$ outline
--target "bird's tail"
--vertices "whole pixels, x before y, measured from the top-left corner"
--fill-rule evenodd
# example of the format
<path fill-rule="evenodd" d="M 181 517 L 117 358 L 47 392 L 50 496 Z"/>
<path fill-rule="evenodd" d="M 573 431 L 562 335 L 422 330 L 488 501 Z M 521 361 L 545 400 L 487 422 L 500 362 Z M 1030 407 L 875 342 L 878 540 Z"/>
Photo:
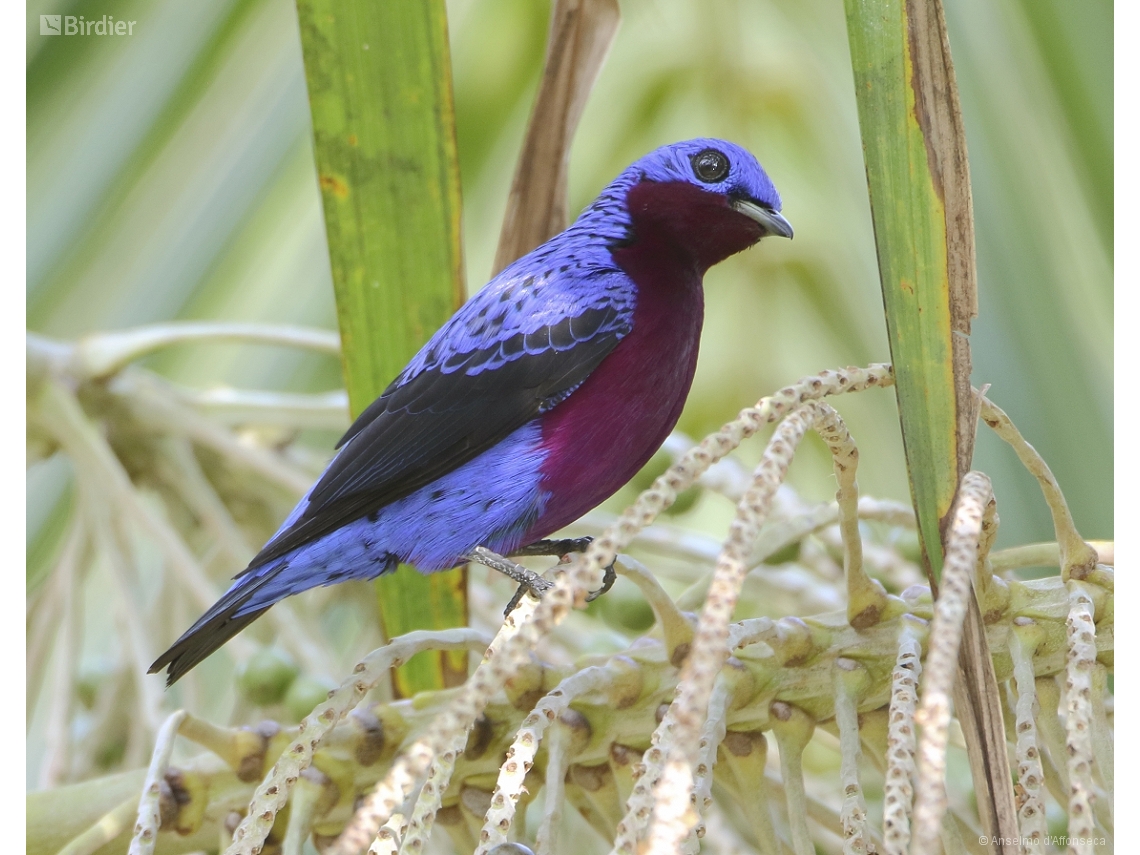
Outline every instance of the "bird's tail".
<path fill-rule="evenodd" d="M 167 650 L 157 658 L 147 672 L 153 674 L 167 668 L 167 687 L 172 685 L 194 667 L 267 610 L 275 602 L 292 592 L 287 590 L 264 605 L 250 603 L 258 593 L 262 594 L 257 600 L 265 600 L 264 593 L 274 578 L 289 566 L 283 563 L 276 567 L 266 569 L 259 574 L 255 571 L 241 575 L 226 593 L 203 615 Z"/>
<path fill-rule="evenodd" d="M 238 576 L 228 591 L 164 653 L 150 666 L 149 673 L 156 673 L 167 668 L 167 686 L 171 685 L 277 602 L 287 597 L 318 586 L 325 586 L 353 579 L 367 580 L 394 570 L 398 564 L 397 557 L 382 552 L 367 560 L 337 560 L 315 565 L 310 557 L 294 553 L 274 562 L 249 568 Z"/>

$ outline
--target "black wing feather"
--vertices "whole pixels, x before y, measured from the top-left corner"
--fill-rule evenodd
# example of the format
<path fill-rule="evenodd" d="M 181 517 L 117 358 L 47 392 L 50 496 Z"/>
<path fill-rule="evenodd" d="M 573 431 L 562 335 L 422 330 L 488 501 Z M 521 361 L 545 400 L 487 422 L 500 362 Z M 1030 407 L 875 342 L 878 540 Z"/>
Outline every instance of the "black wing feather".
<path fill-rule="evenodd" d="M 522 353 L 496 367 L 468 375 L 466 369 L 485 363 L 489 357 L 483 350 L 470 351 L 455 370 L 445 372 L 439 364 L 403 382 L 399 379 L 358 417 L 337 446 L 348 443 L 330 465 L 309 495 L 309 506 L 293 525 L 269 542 L 248 566 L 258 567 L 405 496 L 466 463 L 501 440 L 581 384 L 628 331 L 627 316 L 614 306 L 589 310 L 531 334 L 494 343 L 494 355 Z"/>

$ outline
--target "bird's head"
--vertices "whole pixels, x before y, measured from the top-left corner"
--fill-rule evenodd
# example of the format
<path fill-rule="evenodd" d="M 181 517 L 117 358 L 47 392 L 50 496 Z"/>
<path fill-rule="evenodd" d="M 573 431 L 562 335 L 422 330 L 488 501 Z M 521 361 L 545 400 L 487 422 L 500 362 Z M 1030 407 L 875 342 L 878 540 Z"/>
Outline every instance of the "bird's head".
<path fill-rule="evenodd" d="M 714 138 L 700 138 L 663 146 L 633 163 L 610 187 L 618 194 L 625 192 L 624 202 L 630 219 L 628 246 L 640 245 L 655 252 L 676 253 L 692 261 L 702 271 L 767 236 L 793 237 L 791 224 L 780 214 L 781 202 L 778 192 L 754 156 L 736 144 Z"/>

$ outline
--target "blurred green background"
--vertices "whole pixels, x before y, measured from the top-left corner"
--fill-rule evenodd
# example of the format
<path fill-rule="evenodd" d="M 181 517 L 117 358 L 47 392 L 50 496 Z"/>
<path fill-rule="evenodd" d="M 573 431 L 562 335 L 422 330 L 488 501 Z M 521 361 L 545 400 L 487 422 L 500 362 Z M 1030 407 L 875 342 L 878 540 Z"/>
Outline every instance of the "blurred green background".
<path fill-rule="evenodd" d="M 311 144 L 295 8 L 289 0 L 44 0 L 27 6 L 27 328 L 60 339 L 173 318 L 285 322 L 335 329 L 333 300 Z M 571 166 L 571 212 L 576 213 L 626 164 L 662 143 L 700 135 L 727 137 L 755 151 L 780 190 L 797 238 L 792 242 L 768 242 L 714 269 L 707 277 L 707 317 L 698 376 L 679 429 L 699 438 L 763 395 L 822 368 L 888 359 L 842 6 L 837 0 L 625 0 L 621 28 L 578 131 Z M 974 327 L 974 385 L 992 384 L 990 393 L 1053 467 L 1085 537 L 1112 538 L 1112 4 L 1107 0 L 946 0 L 946 11 L 966 122 L 974 187 L 981 310 Z M 475 291 L 488 277 L 515 162 L 543 59 L 549 5 L 535 0 L 452 0 L 449 7 L 462 175 L 468 287 Z M 331 357 L 277 348 L 216 344 L 181 347 L 148 359 L 148 366 L 188 386 L 316 391 L 340 388 L 339 363 Z M 870 494 L 905 499 L 908 491 L 892 393 L 872 392 L 837 403 L 862 451 L 861 487 Z M 1040 493 L 1009 450 L 982 430 L 974 462 L 993 477 L 1002 520 L 1000 546 L 1053 537 Z M 28 541 L 33 554 L 44 554 L 58 534 L 50 513 L 66 490 L 67 468 L 49 459 L 28 470 Z M 40 37 L 41 12 L 138 21 L 130 38 Z M 823 500 L 835 491 L 828 454 L 813 438 L 792 470 L 792 483 L 806 496 Z M 700 501 L 679 521 L 722 537 L 732 506 L 715 496 Z M 331 451 L 334 431 L 304 436 L 323 455 Z M 739 452 L 748 463 L 760 458 L 761 445 L 753 442 Z M 610 502 L 615 508 L 633 495 L 629 488 Z"/>

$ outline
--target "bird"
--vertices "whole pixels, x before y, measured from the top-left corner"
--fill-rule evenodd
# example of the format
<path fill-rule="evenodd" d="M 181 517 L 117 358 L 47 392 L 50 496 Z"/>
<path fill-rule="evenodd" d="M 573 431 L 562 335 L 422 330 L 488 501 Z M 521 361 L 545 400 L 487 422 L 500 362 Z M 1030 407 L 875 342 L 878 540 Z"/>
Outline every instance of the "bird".
<path fill-rule="evenodd" d="M 345 433 L 324 473 L 218 601 L 151 665 L 150 674 L 166 668 L 168 687 L 278 601 L 315 587 L 375 578 L 407 562 L 426 574 L 473 561 L 515 567 L 504 555 L 556 554 L 582 542 L 545 539 L 610 497 L 637 473 L 663 443 L 680 417 L 696 368 L 704 311 L 703 276 L 710 267 L 770 236 L 793 238 L 779 194 L 754 155 L 725 139 L 699 138 L 662 146 L 637 160 L 618 175 L 568 228 L 503 269 L 444 324 Z"/>

